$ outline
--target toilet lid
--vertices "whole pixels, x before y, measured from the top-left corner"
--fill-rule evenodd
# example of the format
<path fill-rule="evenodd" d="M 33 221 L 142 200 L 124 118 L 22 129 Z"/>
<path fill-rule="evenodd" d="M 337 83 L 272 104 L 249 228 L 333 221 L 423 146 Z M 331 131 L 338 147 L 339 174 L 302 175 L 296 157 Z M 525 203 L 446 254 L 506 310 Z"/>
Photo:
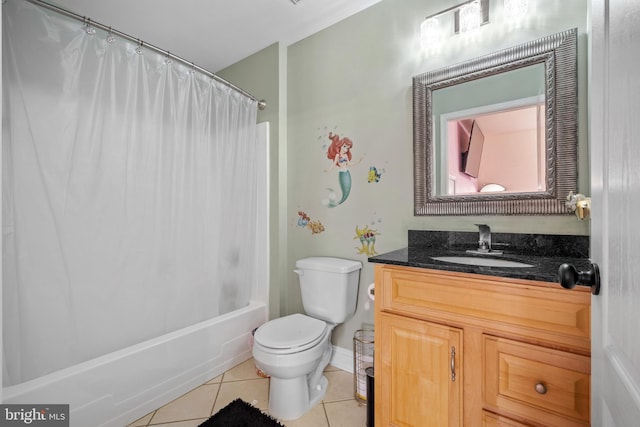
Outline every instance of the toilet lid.
<path fill-rule="evenodd" d="M 291 315 L 272 320 L 261 326 L 255 333 L 254 338 L 256 342 L 265 347 L 276 349 L 289 349 L 303 347 L 310 347 L 323 338 L 324 334 L 327 329 L 327 325 L 324 321 L 300 314 Z"/>

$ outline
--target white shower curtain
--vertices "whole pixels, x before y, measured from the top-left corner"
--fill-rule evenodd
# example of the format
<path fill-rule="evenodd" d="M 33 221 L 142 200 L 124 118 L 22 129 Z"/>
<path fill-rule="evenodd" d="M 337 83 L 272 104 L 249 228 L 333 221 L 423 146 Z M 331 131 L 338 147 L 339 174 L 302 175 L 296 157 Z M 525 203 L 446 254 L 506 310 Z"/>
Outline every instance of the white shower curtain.
<path fill-rule="evenodd" d="M 256 102 L 230 88 L 161 55 L 121 39 L 112 40 L 104 31 L 86 31 L 85 24 L 20 0 L 8 0 L 3 6 L 3 189 L 3 385 L 20 383 L 198 322 L 248 304 L 255 262 L 256 184 L 254 147 L 256 131 Z"/>

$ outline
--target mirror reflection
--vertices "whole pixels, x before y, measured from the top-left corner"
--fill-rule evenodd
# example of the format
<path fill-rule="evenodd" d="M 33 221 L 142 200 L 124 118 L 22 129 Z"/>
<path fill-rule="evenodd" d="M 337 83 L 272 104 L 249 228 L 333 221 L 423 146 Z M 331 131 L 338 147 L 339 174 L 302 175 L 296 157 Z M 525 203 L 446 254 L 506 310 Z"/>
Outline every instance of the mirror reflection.
<path fill-rule="evenodd" d="M 473 194 L 480 193 L 486 195 L 523 192 L 546 191 L 545 174 L 545 142 L 544 63 L 535 65 L 435 90 L 432 94 L 435 133 L 438 143 L 435 147 L 440 173 L 435 180 L 435 195 Z"/>
<path fill-rule="evenodd" d="M 449 195 L 483 193 L 487 195 L 504 193 L 533 192 L 544 191 L 546 187 L 545 176 L 544 104 L 537 103 L 527 107 L 504 110 L 489 114 L 466 117 L 461 119 L 447 120 L 443 127 L 446 133 L 443 137 L 442 155 L 447 157 L 443 162 L 443 176 L 439 182 L 446 183 L 446 188 L 442 188 L 437 193 Z"/>

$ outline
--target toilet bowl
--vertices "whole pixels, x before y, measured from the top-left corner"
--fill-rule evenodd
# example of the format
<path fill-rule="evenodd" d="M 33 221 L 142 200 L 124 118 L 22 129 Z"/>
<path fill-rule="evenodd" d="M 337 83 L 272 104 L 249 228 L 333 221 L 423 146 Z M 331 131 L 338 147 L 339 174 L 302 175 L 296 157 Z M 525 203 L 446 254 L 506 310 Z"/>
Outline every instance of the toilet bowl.
<path fill-rule="evenodd" d="M 322 375 L 332 356 L 331 334 L 335 326 L 352 316 L 355 311 L 361 262 L 328 257 L 312 257 L 296 261 L 296 271 L 299 277 L 305 314 L 296 313 L 272 320 L 259 327 L 254 334 L 253 355 L 256 366 L 270 377 L 270 386 L 268 410 L 271 415 L 282 420 L 292 420 L 300 417 L 320 401 L 325 395 L 328 385 L 328 379 Z"/>
<path fill-rule="evenodd" d="M 324 397 L 329 382 L 322 374 L 331 358 L 333 348 L 330 341 L 332 327 L 324 322 L 301 314 L 292 314 L 269 322 L 257 330 L 254 337 L 253 355 L 257 367 L 270 376 L 269 414 L 279 419 L 288 420 L 299 418 Z"/>

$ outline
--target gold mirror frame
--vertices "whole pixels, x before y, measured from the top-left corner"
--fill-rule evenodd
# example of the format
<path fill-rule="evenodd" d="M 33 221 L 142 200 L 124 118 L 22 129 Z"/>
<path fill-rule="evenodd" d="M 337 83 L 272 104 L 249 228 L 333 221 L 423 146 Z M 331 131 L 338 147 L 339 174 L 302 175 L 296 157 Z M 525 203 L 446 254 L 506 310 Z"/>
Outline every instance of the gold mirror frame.
<path fill-rule="evenodd" d="M 414 168 L 414 215 L 533 215 L 570 214 L 564 203 L 569 193 L 577 191 L 577 30 L 575 28 L 465 62 L 422 74 L 413 77 Z M 546 173 L 546 191 L 537 192 L 479 195 L 436 195 L 434 189 L 435 176 L 434 155 L 434 127 L 432 115 L 432 92 L 438 89 L 505 72 L 544 62 L 545 68 Z"/>

